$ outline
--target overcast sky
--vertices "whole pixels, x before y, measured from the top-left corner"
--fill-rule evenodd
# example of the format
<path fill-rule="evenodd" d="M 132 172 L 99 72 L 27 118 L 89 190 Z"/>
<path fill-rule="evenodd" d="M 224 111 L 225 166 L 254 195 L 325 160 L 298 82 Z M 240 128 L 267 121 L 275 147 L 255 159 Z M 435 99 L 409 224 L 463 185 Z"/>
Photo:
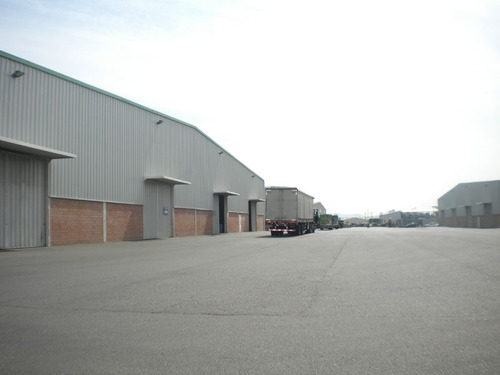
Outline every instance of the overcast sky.
<path fill-rule="evenodd" d="M 438 198 L 459 183 L 500 179 L 500 1 L 474 0 L 312 0 L 304 1 L 282 0 L 103 0 L 89 1 L 51 0 L 0 0 L 0 50 L 7 52 L 187 122 L 196 126 L 265 180 L 266 185 L 296 186 L 322 203 L 330 213 L 376 215 L 384 211 L 435 207 Z"/>

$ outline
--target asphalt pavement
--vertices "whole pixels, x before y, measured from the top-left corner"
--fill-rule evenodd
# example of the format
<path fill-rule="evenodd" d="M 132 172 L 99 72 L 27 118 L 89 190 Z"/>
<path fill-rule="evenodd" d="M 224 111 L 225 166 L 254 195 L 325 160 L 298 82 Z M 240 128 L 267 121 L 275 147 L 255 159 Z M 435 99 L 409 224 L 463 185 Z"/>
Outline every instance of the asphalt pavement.
<path fill-rule="evenodd" d="M 318 232 L 298 237 L 276 238 L 261 232 L 147 241 L 65 246 L 0 252 L 0 374 L 371 374 L 500 374 L 500 229 L 436 228 L 353 228 Z"/>

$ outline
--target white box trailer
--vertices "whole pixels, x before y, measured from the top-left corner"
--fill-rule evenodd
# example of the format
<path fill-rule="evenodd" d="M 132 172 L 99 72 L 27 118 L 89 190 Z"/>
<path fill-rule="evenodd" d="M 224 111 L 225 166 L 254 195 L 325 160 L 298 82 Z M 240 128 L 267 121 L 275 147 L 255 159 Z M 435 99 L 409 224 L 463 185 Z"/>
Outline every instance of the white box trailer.
<path fill-rule="evenodd" d="M 313 205 L 314 197 L 307 194 L 294 187 L 268 187 L 266 190 L 266 229 L 270 231 L 272 236 L 279 236 L 285 234 L 292 234 L 301 235 L 305 233 L 314 233 L 316 226 Z"/>

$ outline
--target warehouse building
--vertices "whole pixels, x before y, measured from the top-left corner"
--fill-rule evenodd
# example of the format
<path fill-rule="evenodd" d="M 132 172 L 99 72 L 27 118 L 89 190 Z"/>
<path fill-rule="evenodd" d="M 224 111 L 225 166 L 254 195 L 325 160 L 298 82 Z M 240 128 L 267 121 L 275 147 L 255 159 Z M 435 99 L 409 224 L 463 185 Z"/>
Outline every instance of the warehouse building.
<path fill-rule="evenodd" d="M 462 183 L 458 185 L 438 199 L 439 219 L 439 224 L 443 226 L 454 227 L 477 228 L 500 228 L 500 179 L 493 181 L 489 181 L 466 183 Z"/>
<path fill-rule="evenodd" d="M 392 227 L 412 227 L 431 226 L 436 224 L 437 218 L 437 213 L 434 211 L 421 210 L 403 211 L 398 211 L 392 210 L 385 214 L 380 214 L 379 217 L 381 225 Z"/>
<path fill-rule="evenodd" d="M 0 51 L 0 248 L 17 248 L 93 242 L 136 240 L 264 230 L 265 191 L 263 179 L 235 158 L 196 127 L 14 56 Z"/>
<path fill-rule="evenodd" d="M 324 206 L 321 202 L 318 202 L 313 204 L 313 210 L 317 210 L 318 214 L 319 215 L 326 214 L 327 212 L 326 208 Z"/>

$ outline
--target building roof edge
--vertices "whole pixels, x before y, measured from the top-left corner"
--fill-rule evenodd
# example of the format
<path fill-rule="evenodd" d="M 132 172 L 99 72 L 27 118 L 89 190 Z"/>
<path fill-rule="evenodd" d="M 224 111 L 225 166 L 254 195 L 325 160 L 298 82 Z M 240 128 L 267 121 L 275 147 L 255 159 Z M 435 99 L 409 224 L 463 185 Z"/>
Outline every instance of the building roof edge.
<path fill-rule="evenodd" d="M 189 127 L 198 132 L 204 137 L 229 155 L 241 165 L 257 177 L 264 181 L 264 179 L 255 173 L 238 159 L 226 150 L 205 133 L 196 126 L 171 116 L 137 103 L 120 96 L 73 78 L 40 65 L 16 56 L 1 50 L 0 51 L 0 56 L 27 66 L 32 68 L 54 76 L 72 83 L 86 88 L 136 107 L 169 120 L 176 122 L 185 126 Z"/>

